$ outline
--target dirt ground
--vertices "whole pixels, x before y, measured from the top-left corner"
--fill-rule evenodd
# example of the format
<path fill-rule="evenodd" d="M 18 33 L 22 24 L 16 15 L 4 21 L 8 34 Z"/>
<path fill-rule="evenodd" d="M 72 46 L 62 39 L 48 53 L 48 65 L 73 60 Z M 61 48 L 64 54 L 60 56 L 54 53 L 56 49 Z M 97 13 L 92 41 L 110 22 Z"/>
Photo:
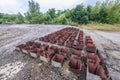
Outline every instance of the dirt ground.
<path fill-rule="evenodd" d="M 76 80 L 77 78 L 77 76 L 68 74 L 70 73 L 67 69 L 63 70 L 63 68 L 60 69 L 51 67 L 37 59 L 37 60 L 32 58 L 27 55 L 21 53 L 14 50 L 16 45 L 27 42 L 27 41 L 32 40 L 38 40 L 38 38 L 45 35 L 50 33 L 61 29 L 66 27 L 70 27 L 72 26 L 62 25 L 43 25 L 35 24 L 27 25 L 23 24 L 21 25 L 0 25 L 0 80 Z M 92 38 L 103 56 L 111 76 L 113 80 L 120 80 L 120 40 L 120 32 L 112 32 L 92 30 L 88 30 L 82 29 L 85 33 L 85 35 L 91 35 Z M 63 72 L 66 71 L 67 73 Z"/>

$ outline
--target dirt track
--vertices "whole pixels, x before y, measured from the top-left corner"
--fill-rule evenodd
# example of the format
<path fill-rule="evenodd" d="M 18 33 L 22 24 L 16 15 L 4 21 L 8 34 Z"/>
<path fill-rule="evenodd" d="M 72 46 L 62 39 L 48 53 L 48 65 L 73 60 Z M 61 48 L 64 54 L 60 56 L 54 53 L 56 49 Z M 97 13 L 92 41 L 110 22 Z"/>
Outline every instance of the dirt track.
<path fill-rule="evenodd" d="M 62 74 L 61 69 L 59 69 L 57 70 L 47 66 L 48 65 L 39 62 L 39 60 L 36 60 L 26 55 L 18 53 L 19 52 L 14 51 L 16 45 L 23 43 L 29 40 L 36 40 L 40 37 L 50 33 L 61 29 L 70 26 L 58 25 L 42 25 L 37 24 L 33 25 L 0 25 L 0 79 L 7 80 L 5 79 L 12 80 L 65 80 L 67 79 L 72 80 L 76 79 L 76 76 L 72 75 L 72 76 L 67 74 L 67 73 Z M 108 32 L 92 30 L 85 30 L 83 29 L 86 35 L 91 35 L 92 37 L 92 38 L 96 44 L 98 49 L 101 51 L 104 56 L 105 61 L 109 68 L 110 75 L 112 76 L 113 80 L 120 80 L 120 71 L 119 73 L 120 67 L 120 32 Z M 41 66 L 45 65 L 44 66 L 44 67 Z"/>

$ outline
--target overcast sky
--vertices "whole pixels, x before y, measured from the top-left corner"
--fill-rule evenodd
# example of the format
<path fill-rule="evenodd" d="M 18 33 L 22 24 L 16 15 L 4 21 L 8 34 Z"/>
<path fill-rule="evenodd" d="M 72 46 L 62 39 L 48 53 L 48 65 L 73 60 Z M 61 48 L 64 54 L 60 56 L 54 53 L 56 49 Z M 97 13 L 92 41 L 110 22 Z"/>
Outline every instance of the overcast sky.
<path fill-rule="evenodd" d="M 40 5 L 41 10 L 42 12 L 46 12 L 49 8 L 55 8 L 57 11 L 58 9 L 61 10 L 74 8 L 77 4 L 83 3 L 85 5 L 95 5 L 96 1 L 98 1 L 102 2 L 106 0 L 33 0 L 39 3 Z M 28 7 L 28 1 L 30 0 L 0 0 L 0 13 L 6 13 L 15 14 L 19 12 L 24 13 L 27 11 Z"/>

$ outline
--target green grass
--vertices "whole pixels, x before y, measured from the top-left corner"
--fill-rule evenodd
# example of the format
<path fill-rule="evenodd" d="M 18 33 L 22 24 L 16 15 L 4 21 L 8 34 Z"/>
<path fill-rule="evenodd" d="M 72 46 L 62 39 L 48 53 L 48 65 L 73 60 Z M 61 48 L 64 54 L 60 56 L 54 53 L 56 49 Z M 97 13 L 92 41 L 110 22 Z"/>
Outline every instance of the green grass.
<path fill-rule="evenodd" d="M 120 31 L 120 24 L 116 24 L 112 25 L 108 24 L 96 23 L 90 23 L 92 24 L 82 25 L 82 29 L 83 28 L 91 30 L 99 30 L 112 31 Z"/>

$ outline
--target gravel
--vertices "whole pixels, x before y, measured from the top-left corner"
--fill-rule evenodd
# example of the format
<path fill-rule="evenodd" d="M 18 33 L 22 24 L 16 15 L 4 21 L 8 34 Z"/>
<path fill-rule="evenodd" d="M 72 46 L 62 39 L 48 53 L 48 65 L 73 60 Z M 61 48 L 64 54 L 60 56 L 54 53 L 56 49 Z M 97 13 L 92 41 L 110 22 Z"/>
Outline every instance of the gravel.
<path fill-rule="evenodd" d="M 50 33 L 61 29 L 66 27 L 68 26 L 60 25 L 42 25 L 36 24 L 34 25 L 0 25 L 0 80 L 72 80 L 77 78 L 76 75 L 71 76 L 72 73 L 68 75 L 69 77 L 64 76 L 62 70 L 60 69 L 55 68 L 51 66 L 50 68 L 49 65 L 50 64 L 45 64 L 41 61 L 38 59 L 31 58 L 31 57 L 20 52 L 16 51 L 15 50 L 15 46 L 19 44 L 27 42 L 29 40 L 38 40 L 38 38 L 45 35 Z"/>
<path fill-rule="evenodd" d="M 31 24 L 29 25 L 23 24 L 19 25 L 0 25 L 0 80 L 74 80 L 78 79 L 76 75 L 70 72 L 65 66 L 62 68 L 55 68 L 49 65 L 44 63 L 38 59 L 31 58 L 31 57 L 20 52 L 14 50 L 16 45 L 27 42 L 27 41 L 32 40 L 38 40 L 39 37 L 43 36 L 55 31 L 62 29 L 66 27 L 70 27 L 72 26 L 64 25 L 47 25 Z M 108 66 L 109 71 L 111 76 L 113 80 L 120 80 L 120 71 L 119 73 L 120 67 L 120 45 L 120 32 L 110 32 L 104 31 L 88 30 L 82 29 L 85 33 L 85 35 L 91 35 L 92 38 L 97 46 L 98 49 L 102 52 L 105 57 L 105 60 Z"/>

